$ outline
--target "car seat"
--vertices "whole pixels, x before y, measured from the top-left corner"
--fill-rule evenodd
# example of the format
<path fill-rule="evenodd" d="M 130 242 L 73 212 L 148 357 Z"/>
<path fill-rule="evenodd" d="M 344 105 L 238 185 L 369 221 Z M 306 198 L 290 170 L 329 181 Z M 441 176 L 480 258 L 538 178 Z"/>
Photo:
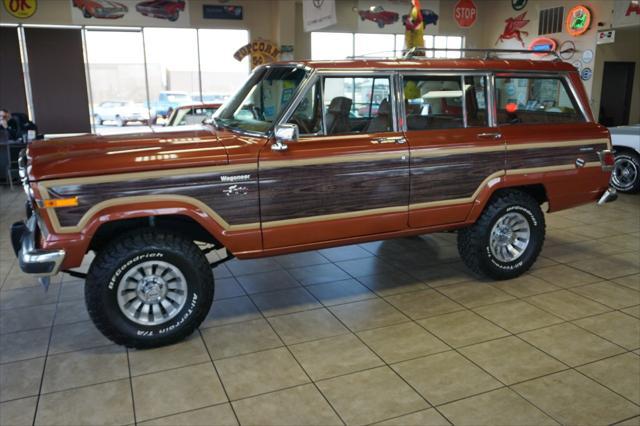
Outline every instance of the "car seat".
<path fill-rule="evenodd" d="M 332 99 L 327 112 L 326 119 L 327 135 L 346 133 L 351 132 L 351 126 L 349 120 L 349 114 L 352 105 L 352 101 L 350 98 L 338 96 Z"/>
<path fill-rule="evenodd" d="M 375 117 L 370 121 L 365 129 L 365 133 L 374 133 L 390 131 L 392 130 L 391 112 L 391 105 L 385 97 L 379 105 L 376 117 Z"/>

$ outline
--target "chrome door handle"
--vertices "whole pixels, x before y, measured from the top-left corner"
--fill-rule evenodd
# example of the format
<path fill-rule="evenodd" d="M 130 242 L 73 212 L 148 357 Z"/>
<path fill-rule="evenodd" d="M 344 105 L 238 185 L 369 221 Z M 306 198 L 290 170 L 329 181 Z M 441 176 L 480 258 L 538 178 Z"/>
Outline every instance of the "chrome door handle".
<path fill-rule="evenodd" d="M 485 133 L 480 133 L 477 135 L 479 138 L 486 139 L 491 139 L 496 140 L 501 138 L 502 136 L 502 134 L 498 132 L 487 132 Z"/>
<path fill-rule="evenodd" d="M 390 143 L 403 144 L 407 142 L 405 137 L 401 136 L 395 136 L 393 137 L 383 137 L 373 138 L 371 143 L 376 144 L 388 144 Z"/>

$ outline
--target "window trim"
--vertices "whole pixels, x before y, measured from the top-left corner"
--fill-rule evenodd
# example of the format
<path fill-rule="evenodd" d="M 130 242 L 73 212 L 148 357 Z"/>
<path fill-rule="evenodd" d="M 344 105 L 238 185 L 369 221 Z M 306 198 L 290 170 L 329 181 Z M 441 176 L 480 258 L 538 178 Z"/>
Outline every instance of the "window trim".
<path fill-rule="evenodd" d="M 575 123 L 524 123 L 522 124 L 537 125 L 570 124 L 587 123 L 591 122 L 585 108 L 585 105 L 581 102 L 576 89 L 570 80 L 567 72 L 558 73 L 538 72 L 513 72 L 511 71 L 505 72 L 498 71 L 494 73 L 494 83 L 493 94 L 495 98 L 494 100 L 495 118 L 496 126 L 500 126 L 497 122 L 497 86 L 495 83 L 495 78 L 527 78 L 531 79 L 536 78 L 545 79 L 543 78 L 560 80 L 561 84 L 568 90 L 568 94 L 571 98 L 572 102 L 578 107 L 575 113 L 579 113 L 582 117 L 583 121 L 579 121 Z"/>

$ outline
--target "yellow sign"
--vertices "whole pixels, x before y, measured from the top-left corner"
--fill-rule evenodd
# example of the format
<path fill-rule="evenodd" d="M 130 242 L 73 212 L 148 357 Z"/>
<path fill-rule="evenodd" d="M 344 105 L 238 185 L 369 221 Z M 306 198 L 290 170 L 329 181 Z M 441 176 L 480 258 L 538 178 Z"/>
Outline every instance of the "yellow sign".
<path fill-rule="evenodd" d="M 239 50 L 235 52 L 234 57 L 236 60 L 240 61 L 249 54 L 251 56 L 252 64 L 252 68 L 265 63 L 273 62 L 280 53 L 277 45 L 270 41 L 262 39 L 258 39 L 240 48 Z"/>
<path fill-rule="evenodd" d="M 36 12 L 37 8 L 37 0 L 3 0 L 4 6 L 8 13 L 17 18 L 24 19 L 31 17 Z"/>

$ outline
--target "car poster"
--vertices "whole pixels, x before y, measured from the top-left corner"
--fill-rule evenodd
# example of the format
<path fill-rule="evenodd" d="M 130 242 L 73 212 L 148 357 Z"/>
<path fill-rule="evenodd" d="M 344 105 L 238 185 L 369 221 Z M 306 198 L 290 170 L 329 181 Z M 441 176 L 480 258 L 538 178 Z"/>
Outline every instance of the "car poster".
<path fill-rule="evenodd" d="M 190 25 L 189 8 L 189 0 L 69 0 L 72 8 L 72 19 L 75 24 L 102 26 L 106 25 L 123 26 L 178 26 L 182 27 Z"/>
<path fill-rule="evenodd" d="M 405 28 L 402 22 L 403 16 L 408 15 L 412 7 L 411 0 L 359 0 L 356 7 L 353 8 L 353 12 L 358 14 L 358 32 L 363 33 L 375 33 L 404 34 Z M 423 0 L 420 2 L 425 22 L 424 35 L 438 35 L 438 18 L 440 14 L 440 0 Z"/>

